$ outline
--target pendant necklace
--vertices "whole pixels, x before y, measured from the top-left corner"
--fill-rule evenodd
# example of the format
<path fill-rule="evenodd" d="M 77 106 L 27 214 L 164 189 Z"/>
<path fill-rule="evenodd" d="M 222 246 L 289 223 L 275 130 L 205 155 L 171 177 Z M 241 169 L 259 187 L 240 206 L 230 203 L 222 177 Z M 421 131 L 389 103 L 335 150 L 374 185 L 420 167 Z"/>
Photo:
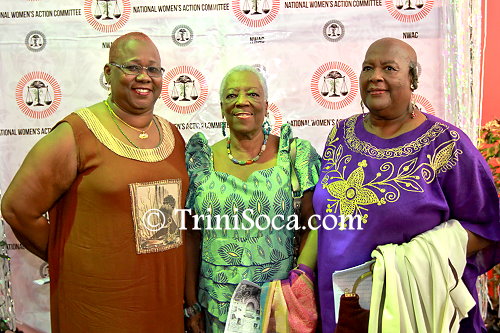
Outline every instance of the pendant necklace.
<path fill-rule="evenodd" d="M 139 129 L 129 124 L 119 117 L 113 110 L 108 103 L 107 100 L 104 100 L 104 102 L 110 113 L 121 122 L 128 127 L 135 130 L 139 132 L 139 139 L 146 139 L 150 136 L 147 133 L 147 132 L 150 128 L 153 122 L 153 120 L 152 118 L 146 129 L 144 130 Z"/>

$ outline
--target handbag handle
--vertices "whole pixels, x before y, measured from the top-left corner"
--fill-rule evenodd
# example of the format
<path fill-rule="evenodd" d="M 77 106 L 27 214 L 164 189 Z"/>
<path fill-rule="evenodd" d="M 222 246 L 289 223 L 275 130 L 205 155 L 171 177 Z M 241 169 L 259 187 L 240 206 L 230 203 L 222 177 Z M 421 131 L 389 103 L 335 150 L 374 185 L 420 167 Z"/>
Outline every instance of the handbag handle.
<path fill-rule="evenodd" d="M 363 280 L 367 278 L 373 274 L 374 263 L 373 262 L 370 266 L 370 270 L 360 275 L 356 280 L 353 286 L 353 288 L 351 292 L 348 291 L 348 289 L 346 289 L 345 294 L 346 297 L 353 297 L 357 296 L 356 291 L 358 286 Z"/>

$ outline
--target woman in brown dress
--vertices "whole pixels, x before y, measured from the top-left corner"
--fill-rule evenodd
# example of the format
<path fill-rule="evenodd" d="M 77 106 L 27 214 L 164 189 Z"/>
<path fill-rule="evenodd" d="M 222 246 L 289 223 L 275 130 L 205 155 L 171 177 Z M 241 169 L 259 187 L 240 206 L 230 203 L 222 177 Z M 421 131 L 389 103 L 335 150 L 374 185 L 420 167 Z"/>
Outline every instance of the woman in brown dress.
<path fill-rule="evenodd" d="M 183 332 L 183 297 L 185 262 L 184 235 L 181 231 L 178 219 L 165 217 L 162 208 L 166 198 L 172 197 L 176 208 L 183 208 L 188 181 L 184 160 L 184 141 L 176 128 L 166 120 L 153 114 L 154 106 L 161 92 L 163 70 L 158 50 L 149 37 L 141 33 L 129 33 L 118 38 L 111 47 L 108 62 L 104 67 L 105 78 L 111 89 L 107 100 L 72 113 L 56 125 L 52 132 L 40 140 L 29 153 L 7 190 L 2 202 L 2 213 L 23 245 L 36 255 L 49 262 L 51 283 L 51 310 L 52 332 L 90 333 L 95 332 Z M 50 224 L 43 215 L 49 211 Z"/>

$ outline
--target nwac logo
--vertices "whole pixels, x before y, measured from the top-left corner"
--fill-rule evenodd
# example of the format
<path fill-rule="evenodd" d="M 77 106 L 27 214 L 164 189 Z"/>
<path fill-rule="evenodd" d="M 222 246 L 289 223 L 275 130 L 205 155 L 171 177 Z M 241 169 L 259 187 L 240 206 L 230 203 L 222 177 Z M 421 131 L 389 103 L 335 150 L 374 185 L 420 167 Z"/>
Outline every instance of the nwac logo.
<path fill-rule="evenodd" d="M 261 27 L 267 25 L 275 19 L 279 10 L 280 4 L 280 0 L 232 0 L 232 10 L 237 19 L 242 23 L 250 27 Z"/>
<path fill-rule="evenodd" d="M 124 26 L 130 18 L 131 10 L 130 0 L 85 0 L 84 7 L 84 14 L 87 21 L 92 27 L 101 32 L 115 32 Z"/>
<path fill-rule="evenodd" d="M 167 72 L 163 80 L 163 85 L 167 88 L 162 89 L 161 97 L 168 108 L 178 113 L 185 114 L 191 113 L 201 108 L 202 105 L 206 102 L 208 94 L 208 90 L 205 78 L 201 72 L 190 66 L 178 66 Z"/>
<path fill-rule="evenodd" d="M 191 28 L 189 26 L 185 25 L 178 25 L 173 29 L 172 34 L 172 39 L 175 44 L 182 47 L 189 45 L 192 41 L 194 36 L 193 37 L 193 32 Z"/>
<path fill-rule="evenodd" d="M 419 21 L 426 17 L 432 9 L 434 4 L 434 0 L 385 0 L 385 6 L 393 18 L 405 23 L 410 23 L 414 22 Z"/>
<path fill-rule="evenodd" d="M 318 104 L 328 109 L 340 109 L 345 107 L 352 102 L 357 93 L 358 87 L 358 79 L 352 68 L 341 62 L 328 62 L 318 68 L 315 72 L 311 81 L 311 93 Z"/>
<path fill-rule="evenodd" d="M 341 40 L 344 36 L 345 34 L 345 28 L 341 21 L 335 20 L 330 20 L 324 25 L 323 30 L 323 36 L 329 41 L 333 42 L 337 42 Z"/>
<path fill-rule="evenodd" d="M 42 51 L 45 47 L 47 42 L 46 37 L 41 31 L 34 30 L 36 31 L 32 31 L 27 34 L 25 40 L 25 44 L 28 49 L 29 50 L 33 52 L 38 52 Z"/>
<path fill-rule="evenodd" d="M 50 75 L 46 73 L 37 71 L 29 73 L 23 76 L 16 86 L 16 99 L 18 106 L 24 114 L 31 118 L 39 119 L 48 117 L 54 113 L 59 107 L 61 100 L 61 90 L 57 81 Z"/>

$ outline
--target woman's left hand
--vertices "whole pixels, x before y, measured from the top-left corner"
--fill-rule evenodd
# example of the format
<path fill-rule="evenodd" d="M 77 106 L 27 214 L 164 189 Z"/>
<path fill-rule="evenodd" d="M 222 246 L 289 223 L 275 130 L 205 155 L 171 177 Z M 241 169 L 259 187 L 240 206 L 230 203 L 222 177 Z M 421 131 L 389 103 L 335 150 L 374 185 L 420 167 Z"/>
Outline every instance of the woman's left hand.
<path fill-rule="evenodd" d="M 205 332 L 204 315 L 203 310 L 200 312 L 195 314 L 190 317 L 185 319 L 185 328 L 186 332 L 191 333 L 203 333 Z"/>
<path fill-rule="evenodd" d="M 493 242 L 478 235 L 466 229 L 465 229 L 468 235 L 467 252 L 467 256 L 470 256 L 483 249 L 492 244 Z"/>

